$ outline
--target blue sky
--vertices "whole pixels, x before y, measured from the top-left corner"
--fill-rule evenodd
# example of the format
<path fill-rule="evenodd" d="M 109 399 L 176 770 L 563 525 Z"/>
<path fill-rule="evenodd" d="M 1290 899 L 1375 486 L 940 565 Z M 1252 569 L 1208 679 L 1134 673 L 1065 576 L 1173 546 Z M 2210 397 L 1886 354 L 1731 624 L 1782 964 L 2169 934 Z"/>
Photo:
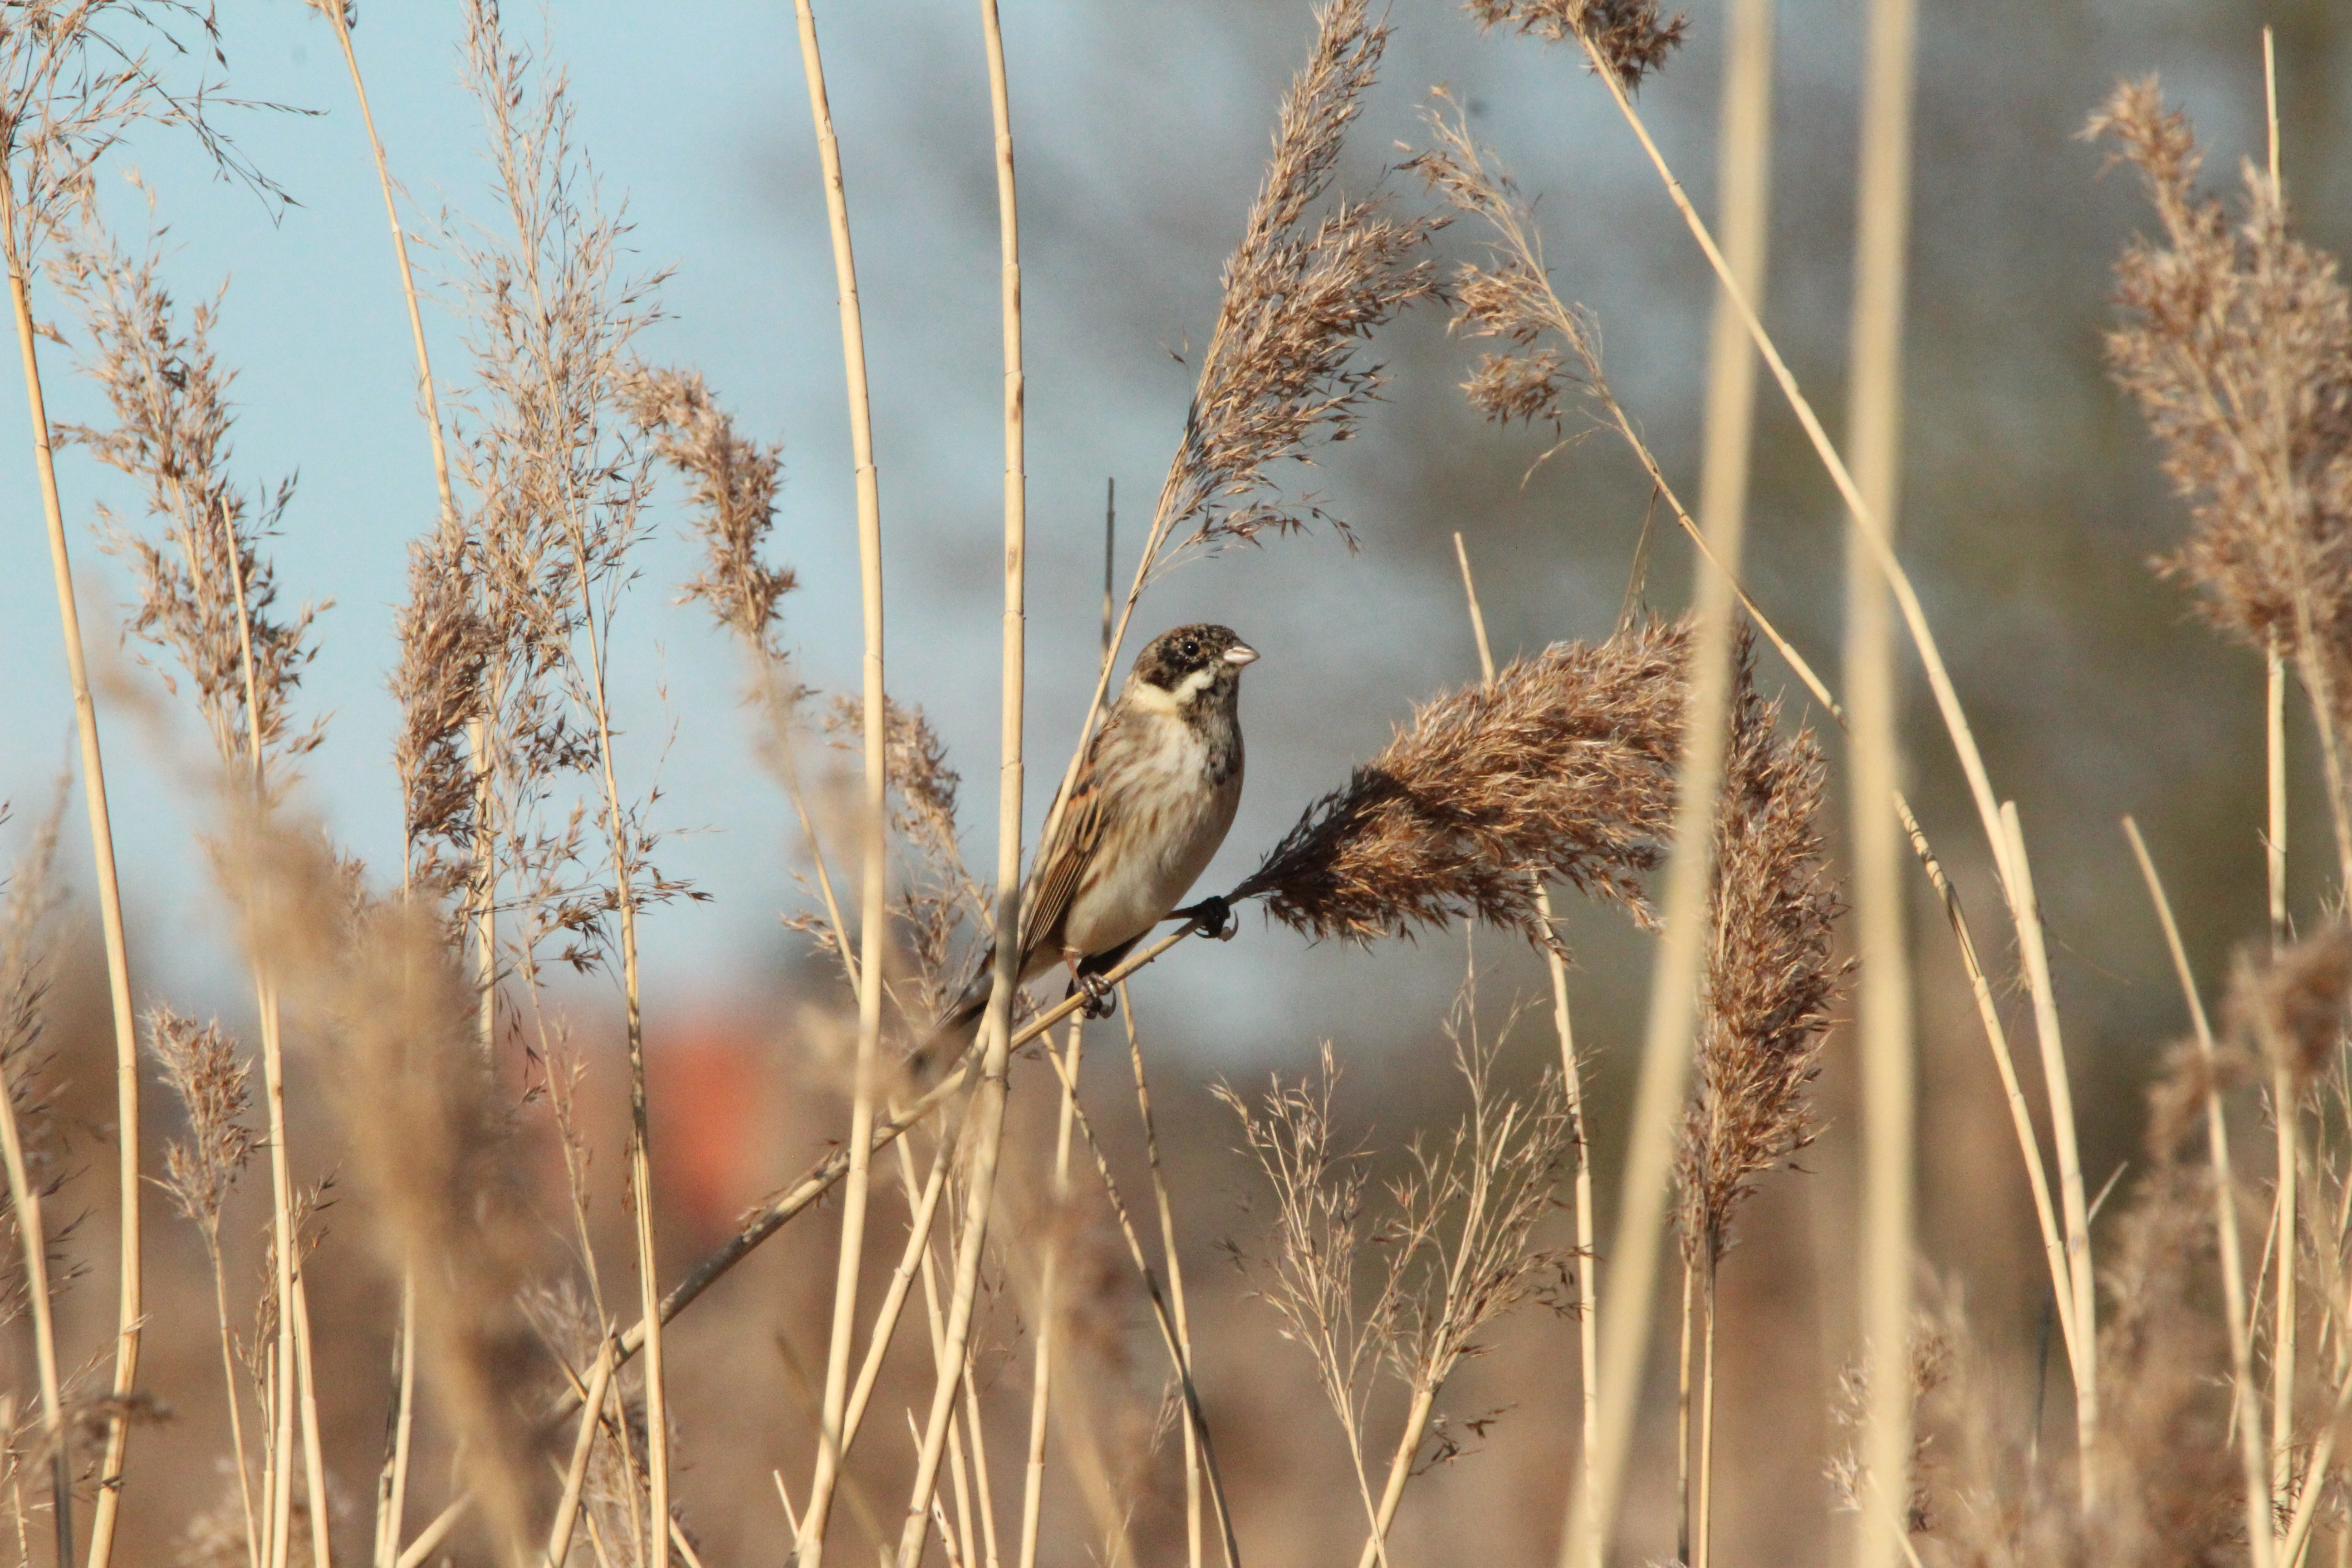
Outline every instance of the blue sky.
<path fill-rule="evenodd" d="M 1105 477 L 1138 526 L 1179 427 L 1191 377 L 1170 355 L 1208 331 L 1217 276 L 1255 184 L 1279 90 L 1310 34 L 1307 6 L 1091 7 L 1070 1 L 1005 7 L 1024 205 L 1029 350 L 1033 763 L 1057 774 L 1092 676 Z M 381 201 L 331 31 L 295 0 L 227 8 L 225 42 L 235 91 L 320 112 L 237 116 L 238 142 L 298 202 L 278 220 L 166 136 L 142 134 L 124 155 L 155 191 L 182 300 L 229 285 L 215 346 L 239 371 L 236 471 L 251 483 L 300 472 L 275 561 L 286 597 L 326 601 L 304 702 L 332 716 L 306 799 L 352 850 L 381 866 L 395 860 L 391 626 L 410 539 L 431 521 L 434 486 Z M 856 566 L 837 317 L 804 86 L 787 6 L 719 0 L 656 6 L 576 2 L 509 10 L 509 28 L 569 72 L 581 134 L 611 206 L 625 201 L 638 266 L 674 268 L 646 358 L 700 369 L 747 431 L 784 440 L 787 479 L 773 554 L 802 574 L 784 622 L 811 685 L 838 690 L 856 682 Z M 996 241 L 985 79 L 971 7 L 856 5 L 820 11 L 862 269 L 884 505 L 893 693 L 929 710 L 967 780 L 965 819 L 985 866 L 993 812 L 1000 466 Z M 1361 554 L 1310 539 L 1191 565 L 1153 593 L 1138 631 L 1199 617 L 1231 621 L 1268 655 L 1251 673 L 1252 791 L 1212 885 L 1224 885 L 1419 699 L 1475 673 L 1444 540 L 1458 525 L 1499 567 L 1490 592 L 1503 648 L 1608 629 L 1632 543 L 1612 456 L 1588 447 L 1530 480 L 1507 541 L 1414 489 L 1423 443 L 1484 440 L 1450 394 L 1458 368 L 1433 315 L 1409 325 L 1406 342 L 1436 365 L 1309 479 L 1360 526 Z M 1552 261 L 1601 312 L 1617 386 L 1678 472 L 1690 473 L 1707 280 L 1605 99 L 1559 53 L 1477 36 L 1448 6 L 1402 10 L 1387 71 L 1356 132 L 1346 179 L 1361 190 L 1415 130 L 1414 107 L 1432 82 L 1449 82 L 1543 201 Z M 615 636 L 616 700 L 632 787 L 666 789 L 656 820 L 679 833 L 661 860 L 715 896 L 646 923 L 652 996 L 730 985 L 775 960 L 797 852 L 789 813 L 751 759 L 733 650 L 673 590 L 696 566 L 674 519 L 646 545 Z M 195 738 L 182 714 L 162 733 L 108 700 L 105 734 L 141 981 L 226 1002 L 242 987 L 193 841 L 200 796 L 180 774 Z M 429 243 L 445 220 L 488 213 L 479 115 L 457 80 L 458 6 L 364 5 L 355 42 L 428 282 L 453 263 Z M 70 713 L 26 443 L 0 438 L 0 603 L 13 658 L 0 693 L 0 793 L 33 816 L 70 746 Z M 1783 178 L 1801 223 L 1850 176 L 1854 7 L 1814 0 L 1785 10 Z M 97 501 L 139 516 L 120 479 L 69 453 L 61 474 L 92 654 L 110 651 L 125 586 L 87 527 Z M 1712 13 L 1643 104 L 1703 205 L 1712 157 Z M 1301 960 L 1272 932 L 1214 956 L 1229 1009 L 1350 973 L 1344 953 Z M 1833 324 L 1843 309 L 1839 275 L 1776 277 L 1784 319 Z M 53 416 L 99 417 L 66 353 L 43 345 Z M 2243 137 L 2243 96 L 2215 91 L 2189 66 L 2208 133 Z M 426 318 L 443 382 L 466 379 L 459 325 L 437 299 Z M 109 210 L 130 245 L 147 219 L 115 172 Z M 1505 439 L 1493 460 L 1516 473 L 1535 448 Z M 78 820 L 66 866 L 87 871 Z M 2084 107 L 2102 80 L 2085 61 Z"/>

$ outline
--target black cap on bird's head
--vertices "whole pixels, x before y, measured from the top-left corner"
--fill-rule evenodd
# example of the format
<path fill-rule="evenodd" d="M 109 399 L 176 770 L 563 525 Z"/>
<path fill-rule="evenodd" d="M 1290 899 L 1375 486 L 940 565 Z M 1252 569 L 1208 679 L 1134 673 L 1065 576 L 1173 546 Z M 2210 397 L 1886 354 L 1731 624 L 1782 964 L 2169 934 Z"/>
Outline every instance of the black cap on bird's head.
<path fill-rule="evenodd" d="M 1210 687 L 1221 686 L 1230 689 L 1237 681 L 1241 668 L 1260 656 L 1226 626 L 1197 623 L 1174 628 L 1157 637 L 1138 655 L 1130 679 L 1135 683 L 1154 686 L 1182 700 Z"/>

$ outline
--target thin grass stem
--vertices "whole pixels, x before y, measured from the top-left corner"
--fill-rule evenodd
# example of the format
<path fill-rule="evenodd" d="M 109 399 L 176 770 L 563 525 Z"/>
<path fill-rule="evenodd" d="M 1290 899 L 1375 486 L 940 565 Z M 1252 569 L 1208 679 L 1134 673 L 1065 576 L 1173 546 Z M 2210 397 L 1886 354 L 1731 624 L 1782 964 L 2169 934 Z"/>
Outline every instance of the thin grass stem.
<path fill-rule="evenodd" d="M 597 1359 L 581 1396 L 583 1416 L 576 1432 L 570 1459 L 563 1472 L 563 1487 L 550 1530 L 546 1552 L 548 1568 L 560 1568 L 566 1562 L 580 1509 L 583 1487 L 603 1407 L 614 1366 L 613 1338 L 608 1332 L 600 1342 Z"/>
<path fill-rule="evenodd" d="M 348 14 L 341 0 L 328 0 L 320 7 L 330 19 L 347 68 L 378 178 L 416 359 L 419 411 L 426 425 L 439 503 L 445 521 L 457 518 L 449 460 L 420 305 L 384 146 L 376 128 L 351 35 Z M 415 1322 L 414 1285 L 404 1279 L 399 1336 L 402 1374 L 396 1388 L 391 1437 L 379 1479 L 373 1568 L 392 1568 L 405 1502 L 407 1444 L 413 1423 Z M 486 984 L 483 1036 L 486 1050 L 490 1039 L 489 988 Z M 476 755 L 479 761 L 481 727 L 473 725 Z M 485 930 L 483 949 L 489 952 L 489 935 Z M 487 898 L 482 920 L 488 921 Z"/>
<path fill-rule="evenodd" d="M 1025 1452 L 1022 1522 L 1017 1562 L 1020 1568 L 1034 1568 L 1042 1505 L 1045 1449 L 1053 1373 L 1053 1353 L 1058 1329 L 1058 1274 L 1062 1235 L 1068 1220 L 1069 1158 L 1075 1108 L 1074 1097 L 1066 1089 L 1059 1100 L 1055 1149 L 1051 1191 L 1053 1218 L 1048 1222 L 1037 1300 L 1031 1406 Z M 1066 1050 L 1073 1064 L 1072 1079 L 1079 1076 L 1083 1020 L 1073 1020 Z"/>
<path fill-rule="evenodd" d="M 1597 1247 L 1590 1150 L 1586 1136 L 1580 1068 L 1574 1042 L 1565 957 L 1558 942 L 1543 947 L 1553 1002 L 1553 1022 L 1561 1050 L 1563 1092 L 1568 1107 L 1574 1146 L 1574 1188 L 1580 1414 L 1579 1482 L 1591 1491 L 1599 1438 Z M 1462 533 L 1453 535 L 1484 681 L 1494 682 L 1496 667 L 1477 591 Z M 1548 889 L 1538 877 L 1535 896 L 1538 916 L 1547 931 L 1556 927 Z M 1570 1568 L 1599 1568 L 1596 1560 L 1571 1564 Z"/>
<path fill-rule="evenodd" d="M 1148 1262 L 1130 1215 L 1112 1177 L 1106 1153 L 1093 1132 L 1082 1103 L 1076 1098 L 1076 1083 L 1061 1056 L 1052 1050 L 1049 1037 L 1045 1055 L 1071 1095 L 1078 1130 L 1088 1145 L 1133 1263 L 1143 1281 L 1164 1346 L 1170 1355 L 1184 1403 L 1187 1419 L 1195 1428 L 1211 1499 L 1222 1537 L 1226 1568 L 1239 1568 L 1240 1556 L 1210 1431 L 1192 1374 L 1192 1365 L 1188 1348 L 1177 1333 L 1174 1317 L 1155 1272 Z M 1114 970 L 1106 982 L 1115 984 L 1124 977 Z M 1076 998 L 1064 1005 L 1075 1010 Z"/>
<path fill-rule="evenodd" d="M 1186 1364 L 1192 1364 L 1192 1352 L 1181 1257 L 1150 1098 L 1134 1007 L 1122 982 L 1118 990 L 1120 1011 L 1125 1026 L 1160 1232 L 1163 1260 L 1167 1269 L 1176 1337 Z M 1202 1548 L 1201 1467 L 1198 1436 L 1189 1419 L 1181 1424 L 1185 1468 L 1188 1568 L 1201 1568 Z"/>
<path fill-rule="evenodd" d="M 2127 815 L 2121 820 L 2157 912 L 2193 1027 L 2205 1074 L 2205 1111 L 2224 1304 L 2232 1364 L 2233 1422 L 2244 1472 L 2246 1519 L 2253 1568 L 2271 1568 L 2276 1560 L 2272 1479 L 2267 1476 L 2260 1431 L 2260 1400 L 2254 1379 L 2242 1243 L 2237 1224 L 2236 1187 L 2219 1080 L 2214 1037 L 2163 883 L 2135 820 Z"/>
<path fill-rule="evenodd" d="M 30 1181 L 13 1087 L 0 1075 L 0 1157 L 5 1157 L 6 1180 L 19 1238 L 33 1336 L 44 1437 L 50 1463 L 57 1562 L 67 1564 L 74 1561 L 71 1449 L 61 1397 L 58 1346 L 41 1196 Z"/>
<path fill-rule="evenodd" d="M 2002 1084 L 2040 1227 L 2053 1291 L 2052 1303 L 2071 1363 L 2076 1358 L 2077 1326 L 2064 1239 L 2056 1216 L 2045 1165 L 2032 1117 L 1990 985 L 1981 964 L 1963 907 L 1906 801 L 1898 795 L 1895 801 L 1915 854 L 1927 872 L 1952 930 L 1982 1026 Z"/>
<path fill-rule="evenodd" d="M 129 1425 L 121 1405 L 135 1388 L 142 1325 L 138 1054 L 125 930 L 100 735 L 83 643 L 38 362 L 25 262 L 19 247 L 13 181 L 0 180 L 0 221 L 36 461 L 76 720 L 87 816 L 90 831 L 116 1048 L 119 1265 L 118 1324 L 112 1387 L 117 1404 L 108 1415 L 108 1435 L 92 1521 L 90 1568 L 106 1568 L 110 1554 L 126 1465 Z M 73 1561 L 70 1507 L 58 1508 L 59 1563 Z"/>
<path fill-rule="evenodd" d="M 2041 914 L 2019 814 L 2013 801 L 2004 801 L 2000 816 L 2008 838 L 2011 899 L 2035 1016 L 2044 1083 L 2057 1155 L 2074 1314 L 2081 1332 L 2076 1344 L 2082 1354 L 2074 1363 L 2082 1501 L 2086 1512 L 2095 1507 L 2098 1489 L 2094 1458 L 2098 1430 L 2095 1286 L 2089 1240 L 2089 1215 L 2074 1127 L 2071 1090 Z"/>
<path fill-rule="evenodd" d="M 796 0 L 797 30 L 820 158 L 836 278 L 856 486 L 864 637 L 863 668 L 864 795 L 859 830 L 862 863 L 858 1024 L 841 1234 L 820 1421 L 823 1431 L 837 1436 L 820 1442 L 798 1548 L 801 1568 L 821 1565 L 848 1378 L 868 1198 L 882 1005 L 882 957 L 887 938 L 886 825 L 887 784 L 880 510 L 860 302 L 842 167 L 810 0 Z M 659 1312 L 649 1303 L 644 1322 L 656 1323 Z"/>

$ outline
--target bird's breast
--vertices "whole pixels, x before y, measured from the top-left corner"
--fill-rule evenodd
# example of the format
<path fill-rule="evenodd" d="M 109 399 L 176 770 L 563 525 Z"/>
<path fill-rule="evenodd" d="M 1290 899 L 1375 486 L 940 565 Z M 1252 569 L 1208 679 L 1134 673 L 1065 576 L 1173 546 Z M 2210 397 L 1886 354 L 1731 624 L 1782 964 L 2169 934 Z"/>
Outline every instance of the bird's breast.
<path fill-rule="evenodd" d="M 1222 746 L 1195 726 L 1171 716 L 1139 727 L 1115 764 L 1116 782 L 1108 780 L 1119 807 L 1075 898 L 1064 928 L 1064 950 L 1082 953 L 1104 952 L 1140 936 L 1170 913 L 1213 859 L 1234 817 L 1243 780 L 1239 741 Z"/>

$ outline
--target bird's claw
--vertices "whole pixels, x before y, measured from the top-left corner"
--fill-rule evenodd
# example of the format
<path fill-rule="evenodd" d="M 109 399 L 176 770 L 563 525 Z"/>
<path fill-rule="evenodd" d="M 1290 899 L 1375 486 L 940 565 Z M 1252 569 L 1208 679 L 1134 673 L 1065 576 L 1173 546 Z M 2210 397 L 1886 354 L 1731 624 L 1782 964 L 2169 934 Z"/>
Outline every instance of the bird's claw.
<path fill-rule="evenodd" d="M 1237 927 L 1229 900 L 1223 897 L 1213 895 L 1192 906 L 1175 912 L 1200 925 L 1202 936 L 1223 942 L 1231 941 L 1236 933 Z"/>
<path fill-rule="evenodd" d="M 1085 999 L 1081 1008 L 1082 1016 L 1089 1021 L 1109 1017 L 1115 1012 L 1117 1002 L 1116 993 L 1112 985 L 1100 975 L 1083 973 L 1077 976 L 1076 984 Z"/>

